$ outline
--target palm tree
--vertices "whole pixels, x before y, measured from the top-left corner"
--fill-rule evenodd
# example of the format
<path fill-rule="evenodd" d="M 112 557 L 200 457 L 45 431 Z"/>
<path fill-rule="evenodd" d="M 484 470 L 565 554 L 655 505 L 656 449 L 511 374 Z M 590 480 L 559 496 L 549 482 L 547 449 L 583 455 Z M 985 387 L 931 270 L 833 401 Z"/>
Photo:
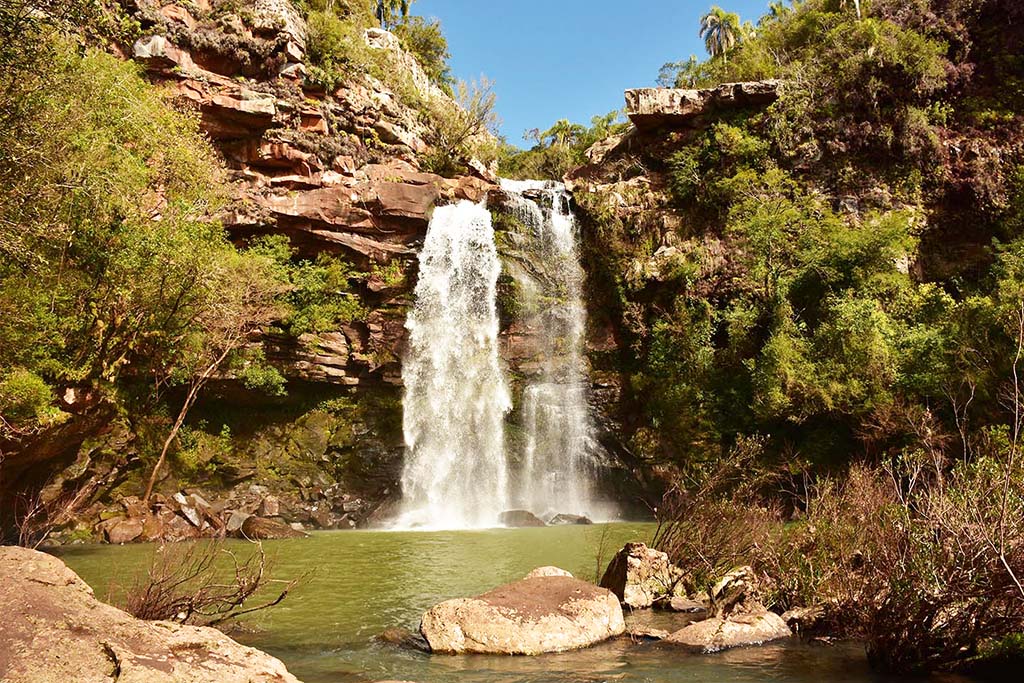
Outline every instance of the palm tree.
<path fill-rule="evenodd" d="M 858 20 L 862 18 L 860 0 L 852 0 L 852 4 L 854 5 L 856 13 Z M 840 0 L 840 10 L 845 9 L 849 1 L 850 0 Z"/>
<path fill-rule="evenodd" d="M 726 12 L 717 6 L 713 6 L 701 20 L 700 36 L 704 39 L 708 52 L 714 57 L 720 56 L 727 61 L 727 52 L 733 48 L 739 42 L 742 30 L 739 16 L 735 13 Z"/>
<path fill-rule="evenodd" d="M 394 28 L 400 18 L 403 19 L 408 17 L 411 5 L 414 0 L 376 0 L 376 4 L 375 15 L 379 22 L 381 27 L 388 29 Z"/>

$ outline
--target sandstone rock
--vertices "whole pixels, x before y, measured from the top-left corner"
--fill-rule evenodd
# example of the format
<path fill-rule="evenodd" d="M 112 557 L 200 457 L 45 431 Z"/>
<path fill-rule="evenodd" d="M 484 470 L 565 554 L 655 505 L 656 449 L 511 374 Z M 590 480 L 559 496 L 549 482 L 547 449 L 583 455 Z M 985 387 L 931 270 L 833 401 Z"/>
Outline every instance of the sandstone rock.
<path fill-rule="evenodd" d="M 114 683 L 210 683 L 299 683 L 277 659 L 255 649 L 242 646 L 215 629 L 139 620 L 94 598 L 92 590 L 57 558 L 35 551 L 14 547 L 0 547 L 0 659 L 5 683 Z"/>
<path fill-rule="evenodd" d="M 667 630 L 645 625 L 628 625 L 626 631 L 626 635 L 635 640 L 664 640 L 672 634 Z"/>
<path fill-rule="evenodd" d="M 581 648 L 623 633 L 625 628 L 621 607 L 613 593 L 576 579 L 562 576 L 551 576 L 526 579 L 506 585 L 474 598 L 449 600 L 434 607 L 424 614 L 420 630 L 435 653 L 480 653 L 533 655 Z"/>
<path fill-rule="evenodd" d="M 795 632 L 804 634 L 813 632 L 819 625 L 825 617 L 825 610 L 823 606 L 816 605 L 811 607 L 790 609 L 781 615 L 782 620 Z"/>
<path fill-rule="evenodd" d="M 251 514 L 236 510 L 230 513 L 226 525 L 226 531 L 230 534 L 234 535 L 240 533 L 244 522 L 252 516 Z"/>
<path fill-rule="evenodd" d="M 242 537 L 253 540 L 300 538 L 309 536 L 303 532 L 299 531 L 284 523 L 255 516 L 250 516 L 244 520 L 240 528 L 240 533 Z"/>
<path fill-rule="evenodd" d="M 650 607 L 657 599 L 681 594 L 680 580 L 683 572 L 670 563 L 667 554 L 647 547 L 645 543 L 633 542 L 625 545 L 610 562 L 599 584 L 616 594 L 624 604 L 635 609 Z"/>
<path fill-rule="evenodd" d="M 150 67 L 161 68 L 171 68 L 176 67 L 187 70 L 195 66 L 189 53 L 175 46 L 163 36 L 157 35 L 141 37 L 133 44 L 133 54 L 136 59 L 145 63 Z"/>
<path fill-rule="evenodd" d="M 759 583 L 757 578 L 751 567 L 743 566 L 732 569 L 719 579 L 712 588 L 708 597 L 715 616 L 722 617 L 730 614 L 738 609 L 742 609 L 746 603 L 750 603 L 756 611 L 760 608 L 760 604 L 756 602 L 756 595 Z"/>
<path fill-rule="evenodd" d="M 133 518 L 117 517 L 104 522 L 99 525 L 108 543 L 115 544 L 120 544 L 132 542 L 143 535 L 144 525 L 143 518 Z"/>
<path fill-rule="evenodd" d="M 501 513 L 498 518 L 499 524 L 510 528 L 529 527 L 541 527 L 546 526 L 544 522 L 531 512 L 524 510 L 509 510 Z"/>
<path fill-rule="evenodd" d="M 701 89 L 640 88 L 625 91 L 626 109 L 628 117 L 638 129 L 649 129 L 665 126 L 685 126 L 704 114 L 729 108 L 771 104 L 778 98 L 780 81 L 775 80 L 721 84 L 715 88 Z"/>
<path fill-rule="evenodd" d="M 692 599 L 680 596 L 671 596 L 659 600 L 654 603 L 655 607 L 669 611 L 696 615 L 694 616 L 701 619 L 708 617 L 707 606 L 703 603 Z"/>
<path fill-rule="evenodd" d="M 274 496 L 270 496 L 268 495 L 261 501 L 258 513 L 260 517 L 277 517 L 280 513 L 280 501 Z"/>
<path fill-rule="evenodd" d="M 549 520 L 548 524 L 553 526 L 560 525 L 590 525 L 594 523 L 587 517 L 580 515 L 562 513 L 556 515 Z"/>
<path fill-rule="evenodd" d="M 552 566 L 543 566 L 533 570 L 524 577 L 524 579 L 528 579 L 541 577 L 562 576 L 571 578 L 573 575 L 569 572 L 560 568 Z"/>
<path fill-rule="evenodd" d="M 736 615 L 727 619 L 713 618 L 693 623 L 670 635 L 664 642 L 681 645 L 706 653 L 714 652 L 729 648 L 762 643 L 789 637 L 793 634 L 790 629 L 778 615 L 767 611 L 759 614 L 752 613 Z"/>

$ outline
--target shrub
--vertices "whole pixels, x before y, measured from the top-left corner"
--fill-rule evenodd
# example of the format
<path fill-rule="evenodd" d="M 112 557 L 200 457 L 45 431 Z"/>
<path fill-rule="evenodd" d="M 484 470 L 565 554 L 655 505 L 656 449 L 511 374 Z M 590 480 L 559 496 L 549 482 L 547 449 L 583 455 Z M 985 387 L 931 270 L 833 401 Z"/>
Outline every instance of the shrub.
<path fill-rule="evenodd" d="M 54 405 L 55 397 L 52 390 L 41 377 L 23 368 L 16 368 L 0 377 L 0 432 L 7 429 L 16 429 L 20 430 L 46 427 L 66 419 L 67 415 Z"/>

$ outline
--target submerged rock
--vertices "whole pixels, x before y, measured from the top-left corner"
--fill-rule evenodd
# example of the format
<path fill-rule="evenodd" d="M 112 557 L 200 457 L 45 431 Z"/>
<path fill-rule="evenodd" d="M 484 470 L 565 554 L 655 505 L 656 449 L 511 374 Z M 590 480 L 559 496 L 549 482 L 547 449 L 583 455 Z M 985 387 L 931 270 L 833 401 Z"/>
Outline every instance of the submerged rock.
<path fill-rule="evenodd" d="M 476 597 L 450 600 L 437 605 L 424 614 L 420 630 L 435 653 L 476 653 L 530 655 L 581 648 L 621 634 L 625 631 L 622 609 L 615 595 L 604 589 L 574 578 L 563 576 L 540 576 L 511 583 Z"/>
<path fill-rule="evenodd" d="M 542 527 L 547 525 L 542 520 L 532 513 L 526 510 L 511 510 L 500 513 L 498 521 L 504 526 L 512 528 L 525 527 Z"/>
<path fill-rule="evenodd" d="M 125 683 L 300 683 L 279 660 L 253 648 L 243 646 L 213 628 L 185 626 L 170 622 L 146 622 L 95 599 L 92 589 L 58 559 L 40 552 L 16 547 L 0 547 L 0 669 L 5 683 L 52 683 L 121 681 Z"/>
<path fill-rule="evenodd" d="M 250 516 L 243 521 L 239 531 L 241 536 L 247 539 L 254 540 L 283 539 L 308 537 L 306 533 L 279 521 L 254 516 Z"/>
<path fill-rule="evenodd" d="M 561 525 L 590 525 L 594 523 L 587 517 L 581 515 L 567 514 L 564 513 L 556 515 L 549 520 L 548 524 L 552 526 Z"/>
<path fill-rule="evenodd" d="M 706 653 L 714 652 L 734 647 L 758 644 L 789 637 L 793 634 L 782 618 L 771 612 L 738 614 L 727 619 L 713 618 L 693 623 L 666 637 L 665 642 L 684 646 Z"/>
<path fill-rule="evenodd" d="M 683 594 L 680 582 L 683 573 L 670 562 L 667 554 L 650 548 L 644 543 L 634 542 L 626 544 L 615 556 L 609 564 L 599 584 L 616 594 L 623 604 L 635 609 L 650 607 L 657 600 Z"/>

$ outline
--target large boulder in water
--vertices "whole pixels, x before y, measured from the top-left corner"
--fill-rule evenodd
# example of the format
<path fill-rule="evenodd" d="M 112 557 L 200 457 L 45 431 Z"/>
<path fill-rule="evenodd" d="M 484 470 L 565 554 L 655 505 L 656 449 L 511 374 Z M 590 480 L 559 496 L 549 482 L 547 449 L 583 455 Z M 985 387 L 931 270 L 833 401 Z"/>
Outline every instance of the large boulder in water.
<path fill-rule="evenodd" d="M 636 609 L 650 607 L 655 601 L 683 594 L 681 585 L 682 571 L 671 563 L 666 553 L 649 548 L 645 543 L 633 542 L 627 544 L 615 556 L 609 564 L 599 584 L 616 594 L 624 605 Z"/>
<path fill-rule="evenodd" d="M 542 527 L 547 525 L 542 520 L 532 513 L 526 510 L 511 510 L 503 512 L 499 515 L 499 523 L 504 526 L 512 528 L 517 527 Z"/>
<path fill-rule="evenodd" d="M 145 622 L 95 599 L 92 589 L 58 559 L 40 552 L 16 547 L 0 547 L 0 675 L 5 683 L 102 683 L 115 680 L 128 683 L 299 683 L 276 658 L 240 644 L 213 628 L 185 626 L 170 622 Z"/>
<path fill-rule="evenodd" d="M 792 631 L 781 617 L 771 612 L 764 611 L 759 613 L 752 612 L 734 615 L 728 618 L 713 618 L 693 623 L 669 635 L 663 642 L 684 646 L 705 653 L 714 652 L 734 647 L 759 644 L 792 636 Z"/>
<path fill-rule="evenodd" d="M 548 524 L 552 526 L 567 525 L 590 525 L 594 523 L 588 518 L 584 516 L 564 513 L 561 513 L 556 515 L 549 520 Z"/>
<path fill-rule="evenodd" d="M 477 597 L 449 600 L 435 606 L 424 614 L 420 630 L 434 652 L 455 654 L 468 653 L 531 655 L 582 648 L 621 634 L 626 630 L 619 600 L 611 592 L 575 578 L 563 576 L 536 576 L 505 585 Z"/>

